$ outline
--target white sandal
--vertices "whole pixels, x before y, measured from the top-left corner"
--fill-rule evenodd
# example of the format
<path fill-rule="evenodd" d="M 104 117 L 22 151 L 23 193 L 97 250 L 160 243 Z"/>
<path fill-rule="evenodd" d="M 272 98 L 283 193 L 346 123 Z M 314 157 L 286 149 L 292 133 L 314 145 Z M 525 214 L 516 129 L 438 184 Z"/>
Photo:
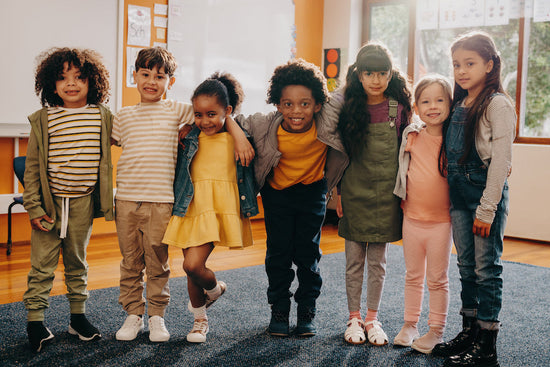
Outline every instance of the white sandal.
<path fill-rule="evenodd" d="M 368 325 L 372 325 L 373 327 L 367 331 L 368 338 L 368 342 L 376 346 L 382 346 L 388 344 L 388 338 L 386 334 L 381 327 L 381 323 L 377 320 L 366 322 L 365 326 L 365 330 Z"/>
<path fill-rule="evenodd" d="M 351 344 L 357 345 L 365 343 L 366 340 L 363 321 L 357 318 L 353 318 L 347 322 L 347 328 L 345 332 L 344 337 L 345 341 Z"/>

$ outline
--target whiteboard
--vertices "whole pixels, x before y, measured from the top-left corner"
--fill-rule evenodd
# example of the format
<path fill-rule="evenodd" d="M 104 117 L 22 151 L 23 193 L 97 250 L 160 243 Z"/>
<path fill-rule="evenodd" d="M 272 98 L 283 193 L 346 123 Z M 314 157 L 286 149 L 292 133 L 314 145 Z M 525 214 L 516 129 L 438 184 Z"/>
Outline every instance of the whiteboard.
<path fill-rule="evenodd" d="M 174 55 L 179 65 L 176 74 L 176 82 L 168 94 L 168 98 L 189 102 L 195 87 L 214 72 L 223 71 L 233 74 L 242 85 L 245 93 L 245 98 L 240 112 L 248 115 L 257 112 L 268 112 L 274 110 L 274 106 L 266 104 L 268 83 L 275 67 L 291 59 L 295 48 L 294 31 L 294 5 L 292 0 L 169 0 L 168 31 L 168 40 L 167 47 Z"/>
<path fill-rule="evenodd" d="M 41 107 L 40 102 L 34 91 L 34 75 L 36 67 L 36 57 L 42 52 L 52 47 L 74 47 L 94 49 L 101 54 L 110 73 L 111 95 L 108 105 L 113 111 L 116 105 L 117 75 L 118 15 L 119 0 L 0 0 L 0 34 L 3 54 L 0 58 L 0 79 L 2 83 L 0 90 L 0 130 L 12 129 L 15 124 L 28 124 L 27 116 Z"/>

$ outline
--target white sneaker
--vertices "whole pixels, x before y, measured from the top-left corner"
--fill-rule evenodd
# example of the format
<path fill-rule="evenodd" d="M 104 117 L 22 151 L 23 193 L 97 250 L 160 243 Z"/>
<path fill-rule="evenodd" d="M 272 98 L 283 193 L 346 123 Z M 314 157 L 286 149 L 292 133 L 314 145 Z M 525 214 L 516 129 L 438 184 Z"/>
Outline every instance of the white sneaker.
<path fill-rule="evenodd" d="M 202 343 L 206 341 L 206 334 L 208 333 L 209 329 L 208 324 L 208 320 L 206 319 L 196 319 L 194 322 L 193 328 L 189 334 L 187 336 L 187 341 L 188 341 L 192 343 Z"/>
<path fill-rule="evenodd" d="M 219 284 L 220 292 L 218 296 L 217 294 L 217 297 L 212 298 L 211 299 L 205 289 L 205 306 L 207 309 L 220 297 L 224 294 L 227 288 L 227 287 L 226 283 L 222 281 L 218 281 L 217 284 L 218 286 Z"/>
<path fill-rule="evenodd" d="M 161 316 L 153 316 L 148 319 L 149 331 L 149 337 L 150 341 L 155 342 L 164 342 L 169 340 L 170 334 L 166 328 L 164 320 Z"/>
<path fill-rule="evenodd" d="M 144 325 L 143 318 L 137 315 L 128 315 L 124 323 L 121 328 L 117 331 L 116 336 L 116 340 L 125 341 L 130 341 L 135 339 L 139 333 L 143 331 Z"/>

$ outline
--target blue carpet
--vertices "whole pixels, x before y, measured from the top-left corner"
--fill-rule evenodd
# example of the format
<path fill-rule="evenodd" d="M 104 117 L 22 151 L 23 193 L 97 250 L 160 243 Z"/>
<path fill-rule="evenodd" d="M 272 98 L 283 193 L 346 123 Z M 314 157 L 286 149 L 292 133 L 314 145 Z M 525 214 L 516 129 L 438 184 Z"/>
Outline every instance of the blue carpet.
<path fill-rule="evenodd" d="M 26 312 L 21 302 L 0 305 L 0 366 L 61 366 L 66 365 L 93 366 L 360 366 L 441 366 L 442 359 L 417 353 L 408 348 L 397 348 L 390 345 L 402 325 L 403 305 L 404 265 L 401 246 L 389 246 L 387 278 L 379 314 L 383 326 L 390 339 L 389 345 L 380 348 L 368 345 L 352 346 L 343 341 L 347 311 L 344 282 L 344 257 L 342 253 L 324 256 L 320 264 L 324 281 L 321 295 L 318 301 L 318 336 L 306 339 L 293 337 L 287 338 L 270 337 L 265 332 L 270 313 L 265 294 L 267 283 L 263 265 L 220 272 L 216 276 L 228 284 L 228 292 L 209 310 L 210 330 L 207 342 L 201 345 L 190 344 L 184 339 L 192 324 L 192 317 L 185 307 L 188 301 L 185 278 L 174 278 L 170 280 L 172 299 L 165 318 L 171 337 L 169 342 L 157 344 L 149 341 L 147 331 L 131 342 L 116 342 L 114 335 L 124 320 L 125 314 L 117 303 L 118 288 L 90 291 L 87 316 L 103 332 L 103 339 L 96 342 L 83 342 L 67 333 L 69 318 L 68 302 L 64 296 L 51 297 L 51 308 L 46 312 L 46 323 L 55 336 L 54 341 L 42 353 L 35 355 L 28 348 L 26 332 Z M 502 327 L 498 341 L 499 360 L 502 366 L 550 366 L 550 293 L 547 286 L 550 281 L 550 269 L 514 263 L 504 262 L 504 303 L 501 315 Z M 454 337 L 461 327 L 458 272 L 454 255 L 451 260 L 451 302 L 445 340 Z M 420 324 L 420 333 L 427 331 L 427 302 L 426 298 Z M 295 308 L 290 322 L 295 322 Z"/>

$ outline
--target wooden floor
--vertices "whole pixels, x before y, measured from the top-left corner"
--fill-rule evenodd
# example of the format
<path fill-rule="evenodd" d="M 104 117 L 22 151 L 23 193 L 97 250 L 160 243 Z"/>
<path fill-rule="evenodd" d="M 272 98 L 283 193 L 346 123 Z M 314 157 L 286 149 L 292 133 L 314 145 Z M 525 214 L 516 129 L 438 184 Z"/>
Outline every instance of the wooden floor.
<path fill-rule="evenodd" d="M 89 289 L 100 289 L 119 285 L 119 265 L 121 258 L 116 235 L 100 235 L 92 237 L 88 249 L 89 277 L 88 284 Z M 30 245 L 26 243 L 14 245 L 11 256 L 6 256 L 5 245 L 0 246 L 0 304 L 21 301 L 23 293 L 26 289 L 26 277 L 30 267 Z M 215 271 L 263 264 L 265 255 L 265 229 L 263 220 L 254 220 L 252 225 L 254 241 L 254 245 L 243 250 L 230 250 L 223 248 L 216 248 L 209 259 L 208 266 Z M 541 266 L 550 267 L 550 244 L 512 239 L 505 239 L 503 259 L 518 262 Z M 327 225 L 323 229 L 321 245 L 324 255 L 344 251 L 344 240 L 337 235 L 337 226 Z M 180 249 L 170 247 L 170 264 L 173 278 L 185 275 L 182 269 L 182 261 L 183 257 Z M 63 266 L 60 260 L 51 295 L 64 294 L 66 290 L 63 281 Z"/>

